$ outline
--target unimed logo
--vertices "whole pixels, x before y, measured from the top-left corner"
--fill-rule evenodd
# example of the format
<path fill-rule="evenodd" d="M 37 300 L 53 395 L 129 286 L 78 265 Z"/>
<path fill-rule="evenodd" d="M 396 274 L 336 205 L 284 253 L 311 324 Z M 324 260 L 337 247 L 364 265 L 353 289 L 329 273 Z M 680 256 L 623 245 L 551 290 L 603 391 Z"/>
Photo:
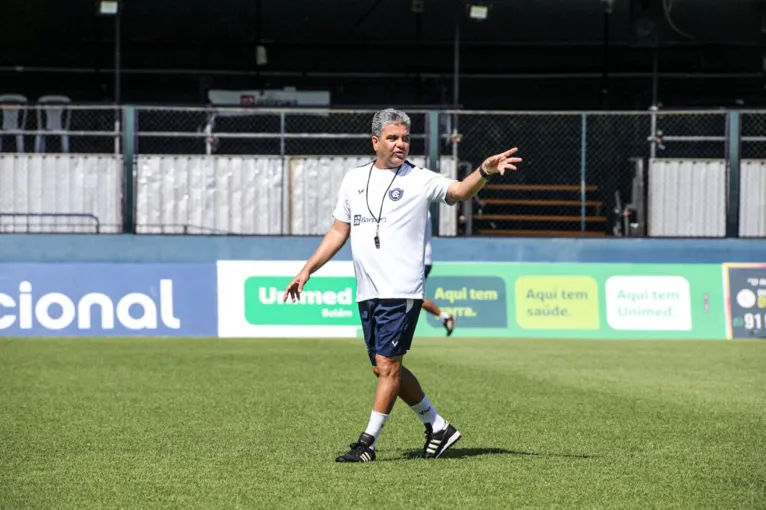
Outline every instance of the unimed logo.
<path fill-rule="evenodd" d="M 30 281 L 20 281 L 17 294 L 0 293 L 0 331 L 15 326 L 23 330 L 39 327 L 50 330 L 61 330 L 76 324 L 77 329 L 84 330 L 91 329 L 97 319 L 101 322 L 94 327 L 106 330 L 114 329 L 117 323 L 130 330 L 153 330 L 158 328 L 158 319 L 166 328 L 177 329 L 181 328 L 181 321 L 175 314 L 173 296 L 173 281 L 169 279 L 160 279 L 159 303 L 147 294 L 134 292 L 123 295 L 115 301 L 109 295 L 98 292 L 87 293 L 78 299 L 73 299 L 66 294 L 59 292 L 52 292 L 36 295 Z"/>
<path fill-rule="evenodd" d="M 255 276 L 247 279 L 244 286 L 245 315 L 248 322 L 255 325 L 356 325 L 358 321 L 358 311 L 354 293 L 355 281 L 353 277 L 312 277 L 304 288 L 300 299 L 293 303 L 291 299 L 283 302 L 284 290 L 291 277 L 275 277 Z"/>
<path fill-rule="evenodd" d="M 347 287 L 337 292 L 331 290 L 327 291 L 315 290 L 317 291 L 307 290 L 301 292 L 300 298 L 294 302 L 288 298 L 287 302 L 283 300 L 283 289 L 273 287 L 258 287 L 258 298 L 261 303 L 267 305 L 277 304 L 294 305 L 292 304 L 303 305 L 353 305 L 353 300 L 352 287 Z"/>

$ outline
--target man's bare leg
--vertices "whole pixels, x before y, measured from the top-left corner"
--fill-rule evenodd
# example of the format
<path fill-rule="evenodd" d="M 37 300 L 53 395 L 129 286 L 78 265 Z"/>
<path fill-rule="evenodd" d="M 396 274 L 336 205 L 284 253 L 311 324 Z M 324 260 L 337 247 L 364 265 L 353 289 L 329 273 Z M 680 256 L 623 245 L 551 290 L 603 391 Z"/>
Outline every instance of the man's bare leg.
<path fill-rule="evenodd" d="M 376 355 L 376 365 L 373 370 L 378 377 L 378 383 L 373 406 L 373 411 L 383 414 L 390 414 L 400 390 L 402 382 L 402 356 L 398 356 L 389 358 L 380 355 Z"/>
<path fill-rule="evenodd" d="M 393 407 L 396 396 L 402 399 L 418 416 L 424 424 L 430 424 L 436 432 L 446 427 L 446 420 L 440 416 L 425 394 L 418 380 L 412 372 L 402 365 L 402 357 L 392 358 L 385 358 L 379 355 L 375 357 L 377 366 L 373 367 L 373 371 L 378 378 L 378 386 L 373 411 L 388 415 Z M 389 362 L 395 359 L 396 368 L 395 372 L 399 377 L 396 383 L 383 380 L 389 379 L 394 371 L 388 368 L 393 364 Z M 398 392 L 390 402 L 390 390 L 394 385 L 398 386 Z M 388 409 L 382 412 L 381 409 Z"/>
<path fill-rule="evenodd" d="M 425 396 L 419 382 L 412 372 L 402 365 L 400 356 L 399 367 L 400 379 L 398 395 L 409 407 L 413 406 L 422 401 Z M 380 371 L 377 365 L 373 369 L 374 374 L 380 378 Z M 380 380 L 377 388 L 380 393 Z M 376 404 L 378 395 L 376 391 Z M 376 357 L 376 362 L 379 363 Z"/>
<path fill-rule="evenodd" d="M 393 408 L 397 397 L 405 401 L 426 427 L 426 441 L 423 451 L 423 458 L 437 458 L 460 438 L 461 434 L 439 414 L 423 391 L 415 375 L 402 365 L 402 356 L 388 357 L 376 355 L 373 372 L 379 378 L 371 414 L 367 427 L 357 443 L 351 445 L 352 449 L 346 455 L 336 458 L 338 462 L 357 461 L 368 462 L 376 459 L 375 448 L 379 435 Z"/>
<path fill-rule="evenodd" d="M 385 416 L 385 420 L 392 409 L 397 396 L 407 403 L 426 427 L 426 441 L 423 451 L 423 458 L 435 458 L 439 456 L 460 438 L 461 434 L 439 414 L 423 391 L 421 386 L 414 374 L 401 364 L 403 357 L 391 358 L 385 358 L 378 355 L 372 372 L 379 378 L 374 407 L 371 417 L 370 424 L 374 424 L 378 416 Z M 366 433 L 375 432 L 375 438 L 381 429 L 371 429 L 369 425 Z M 392 398 L 391 388 L 398 386 L 398 393 Z M 382 408 L 388 411 L 385 415 L 379 414 Z M 390 381 L 393 377 L 399 381 Z"/>

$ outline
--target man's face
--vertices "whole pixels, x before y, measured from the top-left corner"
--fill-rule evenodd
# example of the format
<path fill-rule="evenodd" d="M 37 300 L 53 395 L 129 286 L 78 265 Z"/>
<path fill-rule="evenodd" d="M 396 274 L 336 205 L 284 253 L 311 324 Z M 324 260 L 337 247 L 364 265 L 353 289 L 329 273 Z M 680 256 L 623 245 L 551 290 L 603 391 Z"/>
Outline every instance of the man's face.
<path fill-rule="evenodd" d="M 380 137 L 372 136 L 373 147 L 380 160 L 389 168 L 397 167 L 403 164 L 409 153 L 410 137 L 408 130 L 404 124 L 386 124 L 383 129 Z"/>

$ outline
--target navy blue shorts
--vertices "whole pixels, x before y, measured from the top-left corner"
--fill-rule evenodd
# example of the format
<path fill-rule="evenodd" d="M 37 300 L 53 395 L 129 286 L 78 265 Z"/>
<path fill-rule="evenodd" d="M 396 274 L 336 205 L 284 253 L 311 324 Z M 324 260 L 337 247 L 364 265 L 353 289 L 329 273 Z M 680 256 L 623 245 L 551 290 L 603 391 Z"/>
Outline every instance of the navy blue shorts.
<path fill-rule="evenodd" d="M 369 299 L 358 304 L 364 337 L 371 364 L 376 366 L 375 355 L 379 354 L 387 357 L 402 356 L 410 349 L 422 306 L 423 301 L 418 299 Z"/>
<path fill-rule="evenodd" d="M 428 264 L 429 265 L 425 265 L 425 278 L 429 278 L 428 277 L 431 271 L 432 267 L 432 265 Z"/>

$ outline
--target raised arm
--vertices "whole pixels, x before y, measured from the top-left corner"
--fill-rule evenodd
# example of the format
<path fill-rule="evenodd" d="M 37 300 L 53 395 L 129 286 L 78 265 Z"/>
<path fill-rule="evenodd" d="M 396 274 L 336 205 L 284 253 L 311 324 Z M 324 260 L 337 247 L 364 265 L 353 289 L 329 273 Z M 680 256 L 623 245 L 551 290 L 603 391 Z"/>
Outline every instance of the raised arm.
<path fill-rule="evenodd" d="M 449 187 L 447 193 L 447 203 L 452 204 L 461 201 L 469 200 L 481 190 L 487 181 L 482 172 L 482 169 L 487 176 L 495 174 L 503 175 L 506 170 L 518 170 L 513 163 L 521 162 L 523 158 L 511 157 L 519 149 L 513 148 L 505 152 L 489 157 L 483 162 L 481 166 L 461 181 L 455 181 Z"/>
<path fill-rule="evenodd" d="M 283 301 L 287 301 L 289 295 L 293 302 L 299 299 L 305 283 L 309 280 L 310 276 L 330 260 L 343 246 L 349 237 L 350 233 L 350 224 L 339 220 L 335 219 L 330 229 L 325 235 L 314 253 L 304 266 L 300 273 L 295 277 L 287 287 L 284 294 Z"/>

